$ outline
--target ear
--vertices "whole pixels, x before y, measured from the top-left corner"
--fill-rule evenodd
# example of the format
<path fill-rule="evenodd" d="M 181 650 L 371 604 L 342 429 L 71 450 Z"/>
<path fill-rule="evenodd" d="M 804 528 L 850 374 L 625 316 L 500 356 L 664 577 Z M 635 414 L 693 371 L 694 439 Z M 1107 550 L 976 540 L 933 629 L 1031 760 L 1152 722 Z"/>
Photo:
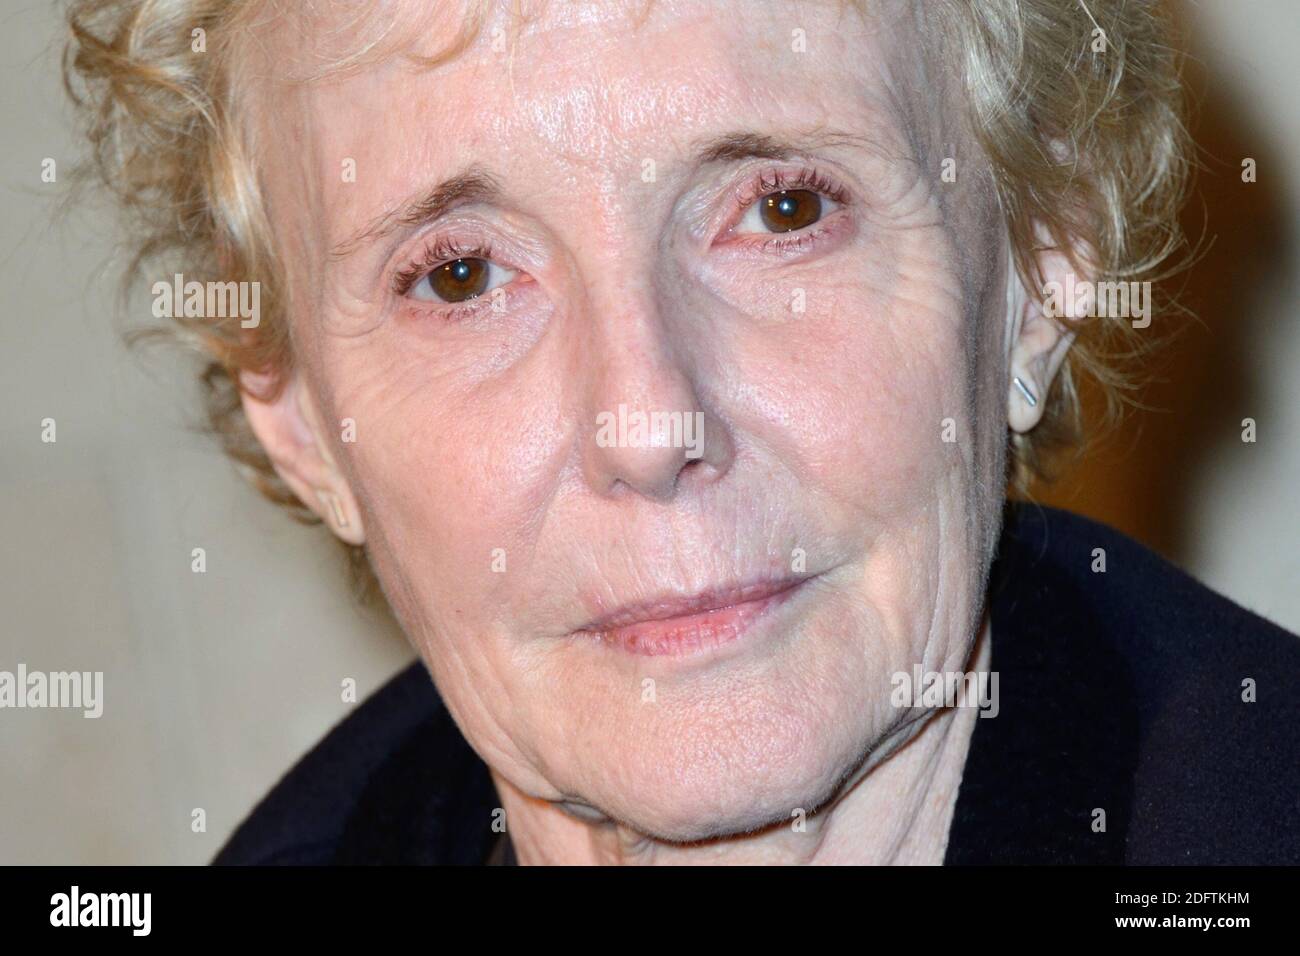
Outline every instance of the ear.
<path fill-rule="evenodd" d="M 269 376 L 253 373 L 241 373 L 241 401 L 248 421 L 279 475 L 303 503 L 321 518 L 340 539 L 350 544 L 361 545 L 365 539 L 358 505 L 332 454 L 320 417 L 299 373 L 294 372 L 273 402 L 262 401 L 257 396 L 265 394 Z"/>
<path fill-rule="evenodd" d="M 1036 427 L 1045 412 L 1048 393 L 1076 336 L 1076 329 L 1066 320 L 1085 314 L 1090 305 L 1082 290 L 1091 290 L 1092 283 L 1075 274 L 1075 267 L 1068 256 L 1058 250 L 1050 249 L 1039 253 L 1038 261 L 1045 287 L 1039 296 L 1026 289 L 1014 265 L 1010 269 L 1008 332 L 1008 423 L 1015 432 L 1026 433 Z M 1073 302 L 1077 288 L 1081 299 Z M 1071 301 L 1062 301 L 1066 290 Z"/>

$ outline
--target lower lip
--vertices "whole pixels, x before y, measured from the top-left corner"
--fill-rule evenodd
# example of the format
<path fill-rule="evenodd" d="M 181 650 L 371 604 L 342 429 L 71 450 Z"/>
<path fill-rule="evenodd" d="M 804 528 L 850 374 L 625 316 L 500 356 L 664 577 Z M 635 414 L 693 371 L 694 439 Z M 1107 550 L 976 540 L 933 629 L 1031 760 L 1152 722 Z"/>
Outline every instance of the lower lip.
<path fill-rule="evenodd" d="M 741 602 L 721 608 L 682 616 L 642 622 L 590 632 L 604 644 L 634 655 L 684 657 L 706 652 L 737 640 L 779 605 L 790 599 L 804 582 L 800 582 L 785 589 L 754 600 Z"/>

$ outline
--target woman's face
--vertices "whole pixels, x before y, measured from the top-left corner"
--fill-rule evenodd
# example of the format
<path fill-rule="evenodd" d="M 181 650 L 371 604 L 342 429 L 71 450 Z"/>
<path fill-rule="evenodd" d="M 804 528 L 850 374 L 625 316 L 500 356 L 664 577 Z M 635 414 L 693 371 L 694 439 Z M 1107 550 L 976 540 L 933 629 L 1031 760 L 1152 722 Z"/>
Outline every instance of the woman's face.
<path fill-rule="evenodd" d="M 474 45 L 446 64 L 420 73 L 400 58 L 279 95 L 262 119 L 273 158 L 263 169 L 291 283 L 294 383 L 338 473 L 331 479 L 272 449 L 282 472 L 321 485 L 335 479 L 392 606 L 468 740 L 503 778 L 532 796 L 593 809 L 652 835 L 684 840 L 751 829 L 817 806 L 906 730 L 914 714 L 889 705 L 895 671 L 963 669 L 976 628 L 1002 491 L 1009 311 L 1002 229 L 959 120 L 961 103 L 907 9 L 887 4 L 865 20 L 832 4 L 657 2 L 640 25 L 620 4 L 552 3 L 518 33 L 495 7 Z M 658 411 L 704 431 L 654 442 L 618 425 Z M 441 47 L 459 23 L 427 24 L 422 53 Z"/>

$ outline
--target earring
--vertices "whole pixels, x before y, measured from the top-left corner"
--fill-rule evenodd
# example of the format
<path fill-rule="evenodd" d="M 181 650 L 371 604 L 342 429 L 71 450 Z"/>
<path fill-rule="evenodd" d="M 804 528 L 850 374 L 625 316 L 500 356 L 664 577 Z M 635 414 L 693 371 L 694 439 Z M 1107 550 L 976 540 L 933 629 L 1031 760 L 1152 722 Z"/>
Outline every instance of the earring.
<path fill-rule="evenodd" d="M 348 527 L 347 519 L 338 496 L 332 492 L 318 492 L 319 497 L 329 508 L 333 517 L 335 525 L 340 529 Z"/>
<path fill-rule="evenodd" d="M 1022 395 L 1031 408 L 1036 407 L 1038 403 L 1035 395 L 1019 377 L 1013 377 L 1013 383 Z"/>

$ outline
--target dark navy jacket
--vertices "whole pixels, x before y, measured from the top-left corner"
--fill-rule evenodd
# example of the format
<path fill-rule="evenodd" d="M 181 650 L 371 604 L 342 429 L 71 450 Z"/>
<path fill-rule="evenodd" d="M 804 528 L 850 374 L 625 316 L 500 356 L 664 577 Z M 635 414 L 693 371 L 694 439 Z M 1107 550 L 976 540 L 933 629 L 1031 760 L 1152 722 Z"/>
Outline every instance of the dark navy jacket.
<path fill-rule="evenodd" d="M 993 630 L 992 669 L 999 673 L 999 715 L 977 720 L 945 855 L 948 864 L 1300 864 L 1300 639 L 1232 603 L 1116 531 L 1064 512 L 1022 505 L 1010 510 L 990 585 Z M 215 858 L 216 864 L 482 864 L 495 846 L 491 810 L 500 804 L 486 770 L 440 702 L 426 669 L 418 661 L 390 681 L 329 732 L 259 803 Z M 1093 572 L 1095 548 L 1105 550 L 1105 573 Z M 1105 832 L 1094 832 L 1094 808 L 1105 809 Z M 1247 681 L 1254 681 L 1254 702 L 1243 700 Z"/>

